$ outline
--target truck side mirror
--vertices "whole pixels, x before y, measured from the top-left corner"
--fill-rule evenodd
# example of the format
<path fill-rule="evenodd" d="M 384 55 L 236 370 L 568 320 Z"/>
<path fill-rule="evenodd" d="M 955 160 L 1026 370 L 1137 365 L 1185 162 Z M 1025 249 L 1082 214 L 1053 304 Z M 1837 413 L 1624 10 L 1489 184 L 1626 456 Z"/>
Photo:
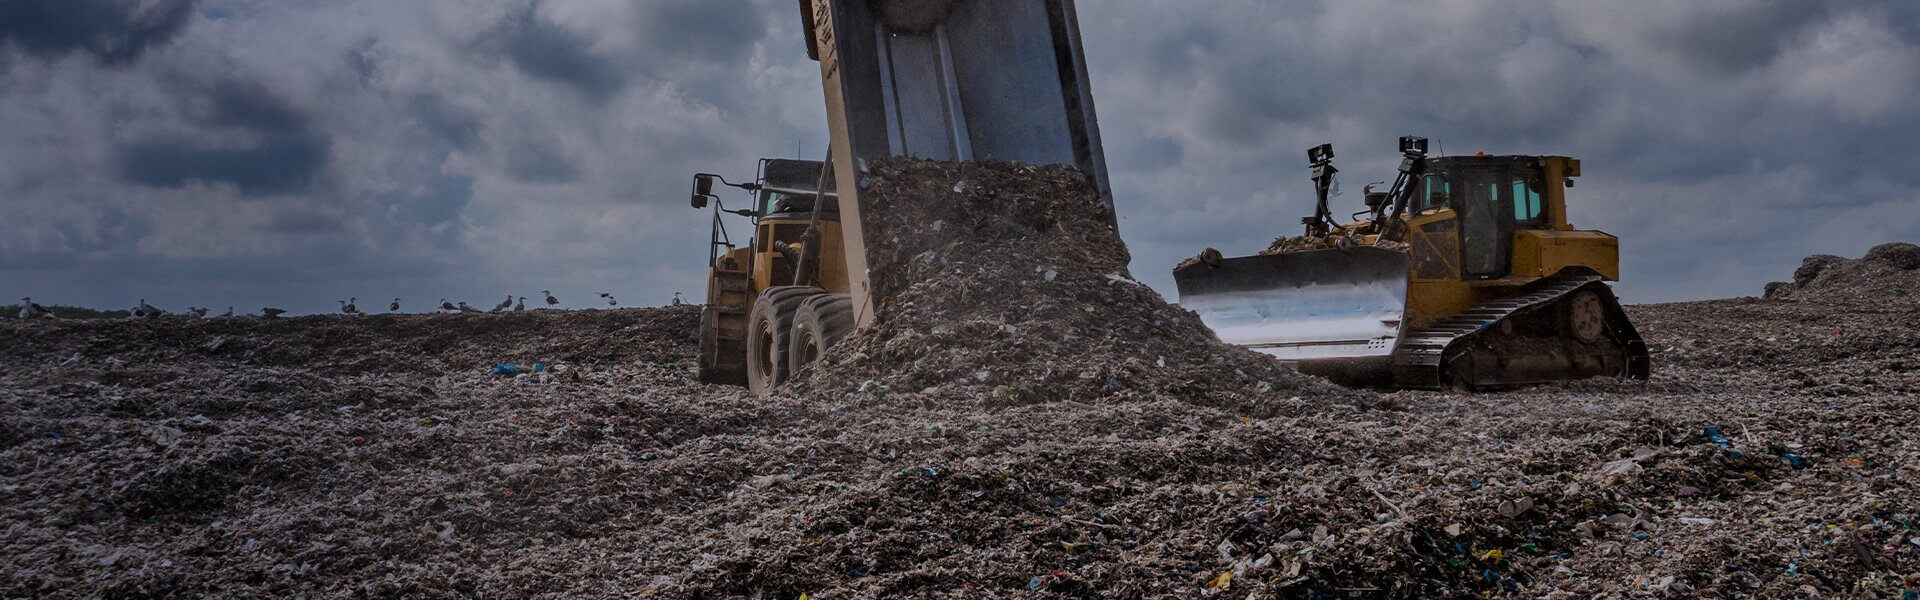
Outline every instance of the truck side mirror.
<path fill-rule="evenodd" d="M 708 174 L 697 174 L 694 178 L 693 190 L 691 197 L 691 204 L 693 208 L 702 209 L 707 206 L 708 200 L 712 195 L 712 176 Z"/>

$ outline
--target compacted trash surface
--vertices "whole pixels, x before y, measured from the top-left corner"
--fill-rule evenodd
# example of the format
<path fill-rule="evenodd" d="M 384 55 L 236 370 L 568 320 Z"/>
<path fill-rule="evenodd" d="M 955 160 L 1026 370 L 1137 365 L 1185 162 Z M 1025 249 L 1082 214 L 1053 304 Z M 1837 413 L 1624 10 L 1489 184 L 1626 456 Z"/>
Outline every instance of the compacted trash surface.
<path fill-rule="evenodd" d="M 1131 279 L 1126 251 L 1083 177 L 1056 167 L 881 161 L 861 183 L 881 318 L 769 398 L 694 380 L 698 308 L 268 319 L 0 320 L 0 597 L 264 597 L 994 598 L 1912 597 L 1920 582 L 1920 319 L 1919 272 L 1898 245 L 1861 259 L 1810 257 L 1806 275 L 1753 298 L 1628 307 L 1654 353 L 1651 382 L 1599 380 L 1478 394 L 1343 389 L 1214 340 L 1194 317 Z"/>

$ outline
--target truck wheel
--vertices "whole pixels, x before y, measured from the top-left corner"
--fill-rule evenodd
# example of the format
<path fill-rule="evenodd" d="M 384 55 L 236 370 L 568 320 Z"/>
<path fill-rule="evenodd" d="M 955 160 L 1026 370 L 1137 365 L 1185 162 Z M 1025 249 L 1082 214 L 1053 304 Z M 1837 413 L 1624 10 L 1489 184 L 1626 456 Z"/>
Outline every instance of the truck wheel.
<path fill-rule="evenodd" d="M 793 329 L 787 354 L 789 362 L 789 373 L 796 374 L 809 365 L 817 361 L 830 348 L 854 329 L 854 323 L 850 296 L 843 294 L 822 294 L 807 298 L 800 306 L 794 318 Z"/>
<path fill-rule="evenodd" d="M 766 289 L 758 298 L 749 313 L 746 344 L 748 388 L 756 395 L 765 396 L 787 379 L 789 365 L 786 356 L 794 315 L 801 302 L 809 297 L 824 293 L 822 289 L 809 286 L 777 286 Z"/>

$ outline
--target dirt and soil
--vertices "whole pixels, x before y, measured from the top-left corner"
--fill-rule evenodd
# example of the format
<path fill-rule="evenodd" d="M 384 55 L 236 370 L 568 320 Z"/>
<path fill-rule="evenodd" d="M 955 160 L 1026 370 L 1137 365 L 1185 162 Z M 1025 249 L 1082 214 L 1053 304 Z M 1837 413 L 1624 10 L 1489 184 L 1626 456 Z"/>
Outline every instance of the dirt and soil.
<path fill-rule="evenodd" d="M 1651 382 L 1591 381 L 1491 394 L 1353 391 L 1328 385 L 1212 342 L 1190 317 L 1127 278 L 1125 253 L 1072 174 L 1015 165 L 969 165 L 967 173 L 908 163 L 875 165 L 868 186 L 888 202 L 942 201 L 939 206 L 866 207 L 877 225 L 930 217 L 951 238 L 906 239 L 874 261 L 897 272 L 875 282 L 892 292 L 882 328 L 857 334 L 787 391 L 765 398 L 693 380 L 695 307 L 477 315 L 0 322 L 0 596 L 605 597 L 715 598 L 1078 597 L 1898 597 L 1920 587 L 1920 441 L 1920 305 L 1859 294 L 1809 292 L 1842 280 L 1832 266 L 1789 296 L 1629 307 L 1655 355 Z M 490 375 L 497 363 L 538 364 L 540 374 Z"/>

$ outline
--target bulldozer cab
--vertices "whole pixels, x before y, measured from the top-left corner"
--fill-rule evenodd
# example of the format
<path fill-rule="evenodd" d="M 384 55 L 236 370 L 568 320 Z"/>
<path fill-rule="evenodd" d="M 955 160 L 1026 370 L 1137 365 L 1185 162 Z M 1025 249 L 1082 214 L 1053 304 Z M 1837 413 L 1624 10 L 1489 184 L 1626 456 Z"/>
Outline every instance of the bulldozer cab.
<path fill-rule="evenodd" d="M 1542 157 L 1521 156 L 1432 158 L 1421 188 L 1412 201 L 1415 215 L 1436 215 L 1448 209 L 1457 220 L 1461 276 L 1470 280 L 1496 280 L 1510 275 L 1514 232 L 1523 229 L 1546 229 L 1552 226 L 1547 203 L 1548 183 Z"/>

